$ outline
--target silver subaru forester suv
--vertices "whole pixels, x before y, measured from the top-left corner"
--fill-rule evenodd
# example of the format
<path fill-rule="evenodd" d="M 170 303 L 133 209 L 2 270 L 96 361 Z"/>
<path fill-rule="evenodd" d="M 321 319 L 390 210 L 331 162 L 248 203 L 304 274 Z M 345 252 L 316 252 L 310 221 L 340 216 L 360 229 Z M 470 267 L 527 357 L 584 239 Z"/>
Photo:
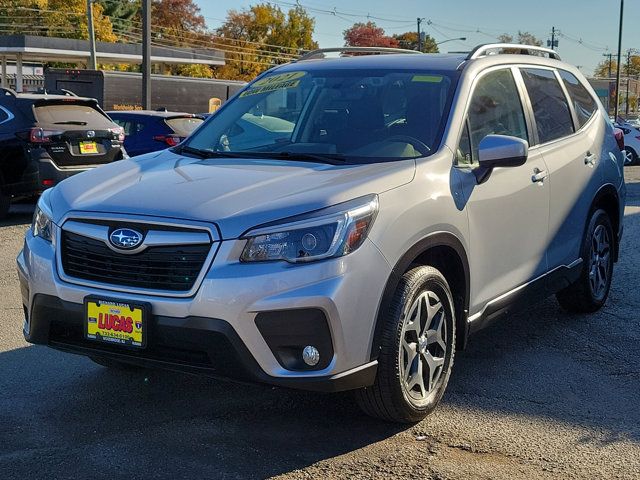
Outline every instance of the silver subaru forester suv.
<path fill-rule="evenodd" d="M 24 334 L 27 341 L 86 356 L 107 367 L 156 367 L 318 391 L 353 390 L 365 413 L 397 422 L 417 422 L 433 410 L 445 392 L 456 350 L 464 347 L 470 334 L 509 312 L 555 293 L 560 305 L 570 312 L 593 312 L 606 303 L 622 232 L 625 194 L 622 157 L 606 112 L 582 74 L 549 50 L 523 45 L 482 45 L 469 54 L 428 55 L 379 49 L 372 52 L 344 48 L 336 59 L 326 51 L 312 52 L 298 61 L 269 70 L 249 84 L 183 143 L 172 149 L 114 163 L 70 178 L 42 195 L 17 262 L 25 313 Z"/>

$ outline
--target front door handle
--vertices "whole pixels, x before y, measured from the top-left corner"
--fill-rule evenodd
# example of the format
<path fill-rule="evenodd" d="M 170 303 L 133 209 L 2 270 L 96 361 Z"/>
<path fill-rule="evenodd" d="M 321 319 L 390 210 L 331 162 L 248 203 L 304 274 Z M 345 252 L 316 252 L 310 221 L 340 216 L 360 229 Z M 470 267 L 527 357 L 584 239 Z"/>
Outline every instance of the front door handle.
<path fill-rule="evenodd" d="M 591 153 L 592 152 L 588 151 L 584 159 L 584 164 L 590 167 L 591 167 L 595 166 L 596 160 L 596 155 Z"/>
<path fill-rule="evenodd" d="M 535 168 L 532 175 L 531 180 L 535 183 L 544 181 L 544 179 L 548 177 L 548 172 L 545 170 L 541 170 L 537 168 Z"/>

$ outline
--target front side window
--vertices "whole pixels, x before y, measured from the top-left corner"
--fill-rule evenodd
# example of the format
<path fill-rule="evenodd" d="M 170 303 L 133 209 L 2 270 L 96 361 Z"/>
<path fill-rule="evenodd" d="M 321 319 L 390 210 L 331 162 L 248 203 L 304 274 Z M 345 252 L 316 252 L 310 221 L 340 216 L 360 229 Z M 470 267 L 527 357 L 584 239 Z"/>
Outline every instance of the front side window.
<path fill-rule="evenodd" d="M 579 125 L 580 128 L 590 119 L 597 109 L 597 106 L 596 102 L 581 82 L 572 74 L 563 70 L 559 70 L 560 75 L 568 92 L 574 107 Z"/>
<path fill-rule="evenodd" d="M 544 69 L 522 69 L 522 74 L 527 91 L 531 101 L 540 143 L 545 143 L 572 134 L 575 130 L 566 97 L 553 71 Z"/>
<path fill-rule="evenodd" d="M 209 152 L 227 152 L 241 156 L 277 156 L 301 154 L 331 155 L 347 162 L 364 163 L 421 157 L 434 152 L 438 147 L 449 110 L 457 72 L 370 70 L 299 70 L 267 75 L 252 84 L 216 114 L 215 119 L 196 131 L 186 144 L 190 147 Z"/>
<path fill-rule="evenodd" d="M 468 121 L 468 133 L 464 133 L 459 148 L 466 163 L 470 163 L 472 159 L 477 159 L 479 145 L 482 139 L 488 135 L 494 134 L 514 136 L 528 141 L 526 124 L 519 93 L 511 71 L 507 68 L 490 72 L 481 77 L 474 90 L 467 115 Z"/>

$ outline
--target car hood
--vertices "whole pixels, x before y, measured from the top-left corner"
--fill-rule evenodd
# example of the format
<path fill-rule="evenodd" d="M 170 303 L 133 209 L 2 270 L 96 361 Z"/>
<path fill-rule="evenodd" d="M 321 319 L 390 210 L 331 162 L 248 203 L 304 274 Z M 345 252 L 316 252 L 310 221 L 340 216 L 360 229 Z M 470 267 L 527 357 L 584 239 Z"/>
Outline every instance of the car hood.
<path fill-rule="evenodd" d="M 294 161 L 218 158 L 202 160 L 183 156 L 166 150 L 126 160 L 119 161 L 71 177 L 59 184 L 51 193 L 51 205 L 55 222 L 59 223 L 69 211 L 78 211 L 116 214 L 121 213 L 203 221 L 217 224 L 223 238 L 236 238 L 249 229 L 255 226 L 339 203 L 372 193 L 380 193 L 407 183 L 414 179 L 415 161 L 408 160 L 361 165 L 332 165 Z"/>

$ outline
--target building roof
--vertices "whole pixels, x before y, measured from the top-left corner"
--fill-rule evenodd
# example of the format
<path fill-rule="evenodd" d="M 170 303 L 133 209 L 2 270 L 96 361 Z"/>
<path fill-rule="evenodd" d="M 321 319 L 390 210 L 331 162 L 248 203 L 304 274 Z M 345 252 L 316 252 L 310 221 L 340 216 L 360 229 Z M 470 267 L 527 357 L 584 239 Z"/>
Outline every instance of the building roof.
<path fill-rule="evenodd" d="M 89 40 L 23 35 L 5 35 L 0 37 L 0 56 L 15 57 L 18 53 L 22 54 L 23 61 L 39 61 L 86 62 L 89 58 Z M 151 63 L 225 65 L 224 52 L 214 49 L 151 46 Z M 137 64 L 142 62 L 142 45 L 138 44 L 98 42 L 96 44 L 96 59 L 102 63 L 130 63 Z"/>

